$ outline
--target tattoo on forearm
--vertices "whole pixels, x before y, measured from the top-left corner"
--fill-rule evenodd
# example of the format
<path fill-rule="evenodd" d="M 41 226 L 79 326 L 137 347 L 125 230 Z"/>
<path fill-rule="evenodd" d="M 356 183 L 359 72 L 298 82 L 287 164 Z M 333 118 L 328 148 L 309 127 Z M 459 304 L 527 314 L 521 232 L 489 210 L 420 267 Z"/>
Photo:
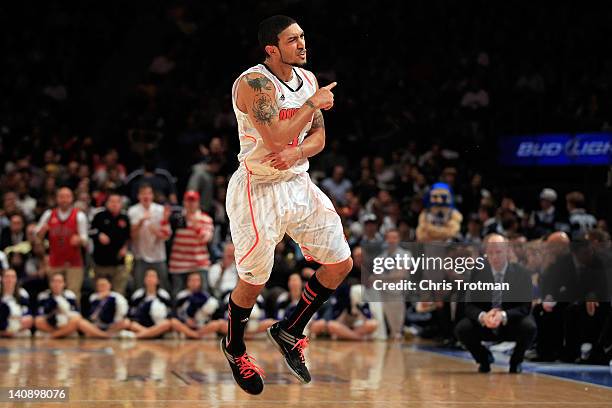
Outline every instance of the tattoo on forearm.
<path fill-rule="evenodd" d="M 257 95 L 253 104 L 253 115 L 256 121 L 262 124 L 271 125 L 273 116 L 274 118 L 277 114 L 277 110 L 275 105 L 271 98 L 266 94 L 262 93 Z"/>
<path fill-rule="evenodd" d="M 322 128 L 325 128 L 324 119 L 321 110 L 317 110 L 314 115 L 313 121 L 311 126 L 311 130 Z"/>
<path fill-rule="evenodd" d="M 264 90 L 269 91 L 273 90 L 272 82 L 268 78 L 264 77 L 251 78 L 247 75 L 245 78 L 247 83 L 255 92 L 260 93 Z"/>
<path fill-rule="evenodd" d="M 306 105 L 312 109 L 315 109 L 315 105 L 309 100 L 308 99 L 305 103 L 305 105 Z"/>

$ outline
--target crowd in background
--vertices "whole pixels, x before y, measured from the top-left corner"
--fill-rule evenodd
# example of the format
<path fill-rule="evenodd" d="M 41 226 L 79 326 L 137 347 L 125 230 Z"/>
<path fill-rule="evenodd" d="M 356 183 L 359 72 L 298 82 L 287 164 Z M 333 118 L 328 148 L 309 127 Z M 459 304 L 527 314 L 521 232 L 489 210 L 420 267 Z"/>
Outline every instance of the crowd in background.
<path fill-rule="evenodd" d="M 236 167 L 237 139 L 229 92 L 234 76 L 257 60 L 254 19 L 241 2 L 205 4 L 187 1 L 148 8 L 145 3 L 69 8 L 50 1 L 35 16 L 1 6 L 23 24 L 18 31 L 2 26 L 6 68 L 0 88 L 0 149 L 2 206 L 0 243 L 2 268 L 14 270 L 19 284 L 28 291 L 33 312 L 38 296 L 48 290 L 49 278 L 60 273 L 74 296 L 74 308 L 90 310 L 95 276 L 106 276 L 114 291 L 131 299 L 144 287 L 148 271 L 154 270 L 169 309 L 176 308 L 177 295 L 187 287 L 189 272 L 199 272 L 203 289 L 220 302 L 231 288 L 232 253 L 225 204 L 227 181 Z M 463 216 L 460 232 L 448 238 L 454 242 L 477 243 L 493 232 L 515 242 L 545 240 L 562 231 L 572 240 L 594 231 L 598 241 L 609 243 L 610 187 L 605 168 L 582 170 L 583 178 L 571 170 L 523 172 L 496 165 L 496 137 L 505 134 L 610 130 L 612 60 L 599 45 L 610 11 L 560 5 L 553 10 L 527 6 L 451 3 L 360 3 L 344 9 L 342 2 L 318 6 L 289 1 L 283 13 L 295 13 L 305 30 L 318 82 L 338 80 L 335 108 L 326 115 L 327 139 L 325 151 L 311 160 L 311 176 L 334 202 L 357 261 L 363 244 L 382 243 L 392 235 L 403 242 L 413 242 L 431 184 L 442 181 L 452 188 L 454 206 Z M 290 292 L 290 275 L 298 271 L 305 279 L 316 266 L 306 261 L 295 243 L 287 238 L 277 246 L 274 267 L 261 308 L 268 318 L 278 317 L 278 294 Z M 278 10 L 264 4 L 258 12 L 265 15 Z M 52 239 L 48 233 L 53 224 L 60 234 Z M 360 279 L 359 261 L 350 277 Z M 70 235 L 57 224 L 70 223 Z M 441 337 L 452 338 L 447 329 Z"/>

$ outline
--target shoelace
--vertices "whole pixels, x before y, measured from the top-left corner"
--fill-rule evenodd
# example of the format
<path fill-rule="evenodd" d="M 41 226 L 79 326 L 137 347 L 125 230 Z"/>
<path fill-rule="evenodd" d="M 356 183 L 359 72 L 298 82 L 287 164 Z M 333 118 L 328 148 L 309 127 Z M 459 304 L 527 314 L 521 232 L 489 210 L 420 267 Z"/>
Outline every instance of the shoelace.
<path fill-rule="evenodd" d="M 304 350 L 308 347 L 309 342 L 307 337 L 304 337 L 296 342 L 294 346 L 293 345 L 292 350 L 297 348 L 302 363 L 306 363 L 305 362 Z"/>
<path fill-rule="evenodd" d="M 265 378 L 265 374 L 263 369 L 255 364 L 253 362 L 257 361 L 246 353 L 239 357 L 235 357 L 234 360 L 239 370 L 240 375 L 245 379 L 247 379 L 255 375 L 256 373 Z"/>

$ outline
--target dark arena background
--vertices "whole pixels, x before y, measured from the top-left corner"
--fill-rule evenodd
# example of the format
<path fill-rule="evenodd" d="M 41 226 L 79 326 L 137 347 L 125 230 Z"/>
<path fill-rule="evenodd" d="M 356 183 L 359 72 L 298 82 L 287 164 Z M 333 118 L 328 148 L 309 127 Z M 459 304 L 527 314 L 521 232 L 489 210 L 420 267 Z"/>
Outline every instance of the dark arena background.
<path fill-rule="evenodd" d="M 25 1 L 0 3 L 0 193 L 0 268 L 2 272 L 0 319 L 0 406 L 143 407 L 481 407 L 612 407 L 612 253 L 609 233 L 612 217 L 612 5 L 606 2 L 382 1 L 90 1 Z M 266 337 L 265 329 L 287 314 L 318 266 L 288 235 L 276 247 L 272 272 L 247 326 L 247 349 L 265 371 L 265 391 L 257 397 L 246 394 L 235 383 L 218 341 L 227 331 L 229 294 L 239 280 L 225 202 L 229 179 L 237 168 L 240 143 L 232 101 L 232 83 L 247 68 L 263 61 L 256 34 L 260 20 L 277 13 L 293 17 L 305 32 L 308 65 L 321 86 L 336 81 L 334 107 L 325 113 L 325 150 L 310 159 L 309 177 L 329 196 L 340 218 L 355 263 L 348 276 L 307 327 L 311 343 L 305 354 L 313 382 L 300 385 Z M 530 273 L 530 296 L 520 308 L 501 302 L 500 326 L 489 327 L 487 310 L 496 304 L 495 292 L 480 316 L 478 302 L 459 293 L 443 293 L 441 299 L 405 298 L 367 302 L 360 291 L 370 283 L 369 255 L 407 253 L 420 245 L 435 245 L 458 254 L 465 245 L 481 246 L 494 271 L 491 239 L 508 249 L 506 277 L 519 268 Z M 152 197 L 157 213 L 142 204 Z"/>

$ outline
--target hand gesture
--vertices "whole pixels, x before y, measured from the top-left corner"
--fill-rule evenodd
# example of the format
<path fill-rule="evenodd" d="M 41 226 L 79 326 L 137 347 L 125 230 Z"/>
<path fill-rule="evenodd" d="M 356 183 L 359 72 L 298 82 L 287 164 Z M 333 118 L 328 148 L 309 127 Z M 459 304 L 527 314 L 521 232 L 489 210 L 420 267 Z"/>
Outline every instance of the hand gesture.
<path fill-rule="evenodd" d="M 99 241 L 102 245 L 107 245 L 110 243 L 110 239 L 109 236 L 104 233 L 100 233 L 98 237 Z"/>
<path fill-rule="evenodd" d="M 79 235 L 77 234 L 75 234 L 70 237 L 70 241 L 69 241 L 71 246 L 76 247 L 81 245 L 81 239 Z"/>
<path fill-rule="evenodd" d="M 334 103 L 334 95 L 331 90 L 337 85 L 337 82 L 333 82 L 328 85 L 318 89 L 313 96 L 309 99 L 312 104 L 318 109 L 328 110 L 332 108 Z"/>

